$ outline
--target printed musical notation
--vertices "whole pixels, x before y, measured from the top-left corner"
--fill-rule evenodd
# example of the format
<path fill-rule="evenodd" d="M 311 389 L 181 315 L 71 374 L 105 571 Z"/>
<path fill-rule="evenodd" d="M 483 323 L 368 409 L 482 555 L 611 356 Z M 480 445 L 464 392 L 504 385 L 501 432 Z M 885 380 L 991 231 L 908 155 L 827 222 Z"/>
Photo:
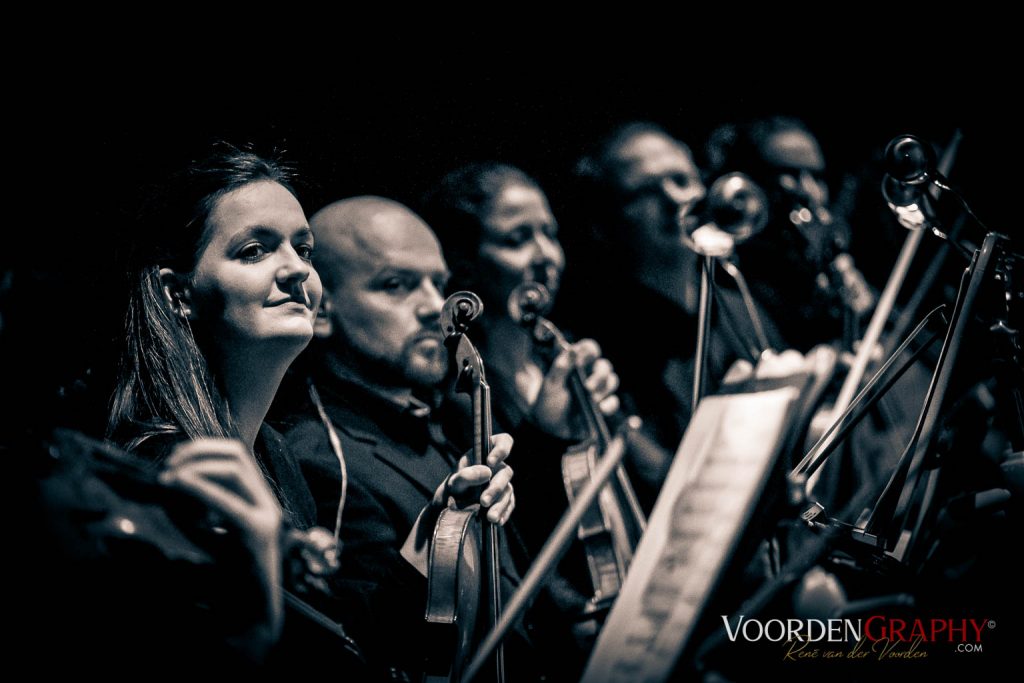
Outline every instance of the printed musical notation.
<path fill-rule="evenodd" d="M 787 386 L 769 391 L 704 398 L 679 448 L 619 597 L 604 626 L 582 679 L 586 683 L 662 682 L 671 672 L 678 656 L 682 652 L 750 518 L 782 442 L 790 410 L 799 393 L 795 387 Z"/>

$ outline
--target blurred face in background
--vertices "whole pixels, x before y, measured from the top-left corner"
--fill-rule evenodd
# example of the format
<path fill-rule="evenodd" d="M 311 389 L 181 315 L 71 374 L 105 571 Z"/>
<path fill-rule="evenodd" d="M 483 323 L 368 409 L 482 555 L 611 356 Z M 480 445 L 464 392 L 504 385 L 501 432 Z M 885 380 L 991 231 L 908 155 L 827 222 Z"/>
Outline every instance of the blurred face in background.
<path fill-rule="evenodd" d="M 539 282 L 549 289 L 554 297 L 557 292 L 565 261 L 563 251 L 557 235 L 558 227 L 545 196 L 537 187 L 517 182 L 509 182 L 504 184 L 481 217 L 478 294 L 490 310 L 505 311 L 510 293 L 523 282 Z"/>
<path fill-rule="evenodd" d="M 827 205 L 829 200 L 828 191 L 822 175 L 825 169 L 825 164 L 822 152 L 816 140 L 808 132 L 798 129 L 783 129 L 773 133 L 764 140 L 761 151 L 764 162 L 776 172 L 775 180 L 779 188 L 811 207 Z"/>
<path fill-rule="evenodd" d="M 802 236 L 805 245 L 801 252 L 792 254 L 820 269 L 833 257 L 836 250 L 844 250 L 850 239 L 849 229 L 844 221 L 836 221 L 829 203 L 829 190 L 822 176 L 826 165 L 818 141 L 808 132 L 799 128 L 782 128 L 766 136 L 760 146 L 761 157 L 768 174 L 764 181 L 775 212 L 781 220 L 787 220 Z"/>
<path fill-rule="evenodd" d="M 612 151 L 610 157 L 613 184 L 619 197 L 622 245 L 632 258 L 634 266 L 672 267 L 682 257 L 684 248 L 680 239 L 683 229 L 691 230 L 697 226 L 697 217 L 693 212 L 695 206 L 707 193 L 689 150 L 674 139 L 656 132 L 642 132 L 627 138 Z"/>

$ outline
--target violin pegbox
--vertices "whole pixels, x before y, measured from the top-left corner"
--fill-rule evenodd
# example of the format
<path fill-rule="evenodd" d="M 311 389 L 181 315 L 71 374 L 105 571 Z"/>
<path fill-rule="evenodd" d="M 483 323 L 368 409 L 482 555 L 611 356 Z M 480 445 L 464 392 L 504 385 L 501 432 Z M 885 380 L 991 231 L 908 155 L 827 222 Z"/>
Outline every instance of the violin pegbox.
<path fill-rule="evenodd" d="M 440 317 L 440 323 L 442 332 L 446 338 L 458 334 L 463 334 L 468 330 L 470 323 L 476 319 L 482 314 L 484 307 L 480 297 L 471 291 L 458 291 L 448 297 L 443 305 Z"/>
<path fill-rule="evenodd" d="M 452 367 L 456 373 L 455 382 L 456 391 L 462 393 L 471 393 L 480 382 L 485 382 L 485 376 L 483 362 L 477 350 L 466 335 L 471 323 L 482 314 L 484 306 L 478 295 L 469 291 L 459 291 L 449 296 L 443 305 L 440 317 L 440 326 L 445 339 L 445 344 L 449 351 Z"/>

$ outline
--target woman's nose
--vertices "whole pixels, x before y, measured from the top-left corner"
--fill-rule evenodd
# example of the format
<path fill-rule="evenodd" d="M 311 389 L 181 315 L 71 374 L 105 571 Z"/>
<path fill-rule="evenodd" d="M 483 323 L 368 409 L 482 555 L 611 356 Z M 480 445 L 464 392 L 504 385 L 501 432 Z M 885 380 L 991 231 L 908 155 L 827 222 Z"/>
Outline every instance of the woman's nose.
<path fill-rule="evenodd" d="M 309 278 L 312 268 L 309 261 L 300 257 L 298 253 L 293 249 L 287 249 L 285 259 L 278 270 L 277 275 L 278 279 L 283 282 L 303 282 Z"/>
<path fill-rule="evenodd" d="M 534 238 L 534 253 L 532 261 L 534 265 L 552 265 L 556 267 L 561 268 L 564 257 L 563 251 L 559 242 L 542 232 L 537 232 Z"/>

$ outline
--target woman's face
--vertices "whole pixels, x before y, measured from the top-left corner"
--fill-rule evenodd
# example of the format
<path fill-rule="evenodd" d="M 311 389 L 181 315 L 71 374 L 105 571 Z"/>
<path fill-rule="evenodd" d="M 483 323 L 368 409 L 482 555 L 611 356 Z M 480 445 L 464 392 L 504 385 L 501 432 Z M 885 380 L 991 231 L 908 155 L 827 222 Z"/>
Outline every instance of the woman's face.
<path fill-rule="evenodd" d="M 557 225 L 544 195 L 536 188 L 519 183 L 509 183 L 504 186 L 492 203 L 489 212 L 483 216 L 479 255 L 483 277 L 478 285 L 478 292 L 485 303 L 495 307 L 490 310 L 506 311 L 508 297 L 514 288 L 524 282 L 538 282 L 545 285 L 554 295 L 557 291 L 564 264 L 564 254 L 557 237 Z"/>
<path fill-rule="evenodd" d="M 203 326 L 222 349 L 269 341 L 304 346 L 313 335 L 313 322 L 322 294 L 321 280 L 310 264 L 313 245 L 313 237 L 300 204 L 287 189 L 274 181 L 257 181 L 230 191 L 217 201 L 207 220 L 206 234 L 207 242 L 200 255 L 190 281 L 195 323 Z"/>

